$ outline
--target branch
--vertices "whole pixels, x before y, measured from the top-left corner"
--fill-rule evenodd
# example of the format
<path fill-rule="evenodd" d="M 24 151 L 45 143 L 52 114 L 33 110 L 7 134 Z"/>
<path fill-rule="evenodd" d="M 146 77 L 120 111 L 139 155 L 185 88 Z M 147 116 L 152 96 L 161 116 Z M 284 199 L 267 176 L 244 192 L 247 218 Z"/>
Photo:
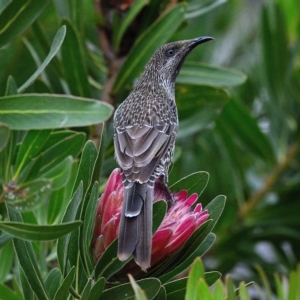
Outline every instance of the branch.
<path fill-rule="evenodd" d="M 298 152 L 299 151 L 299 147 L 298 143 L 296 143 L 290 147 L 286 155 L 281 162 L 278 163 L 278 164 L 274 170 L 267 178 L 262 188 L 255 193 L 241 208 L 239 212 L 239 218 L 243 218 L 249 214 L 263 198 L 272 188 L 281 174 L 290 164 Z"/>

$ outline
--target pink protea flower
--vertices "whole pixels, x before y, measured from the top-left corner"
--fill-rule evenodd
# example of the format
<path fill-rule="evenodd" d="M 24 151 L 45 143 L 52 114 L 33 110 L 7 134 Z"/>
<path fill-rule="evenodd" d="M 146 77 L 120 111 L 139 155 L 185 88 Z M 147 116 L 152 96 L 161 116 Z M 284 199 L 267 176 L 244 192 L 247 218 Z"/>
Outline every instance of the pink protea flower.
<path fill-rule="evenodd" d="M 198 200 L 198 194 L 192 194 L 189 198 L 186 190 L 181 191 L 172 195 L 176 201 L 168 210 L 164 219 L 152 238 L 152 246 L 151 267 L 179 250 L 192 234 L 208 219 L 209 215 L 207 210 L 202 210 L 201 204 L 197 204 L 193 212 L 190 207 Z M 118 237 L 118 231 L 120 220 L 121 208 L 124 196 L 124 189 L 122 181 L 122 175 L 120 169 L 115 169 L 111 174 L 107 182 L 104 192 L 100 198 L 97 213 L 91 248 L 94 260 L 97 261 L 101 256 L 109 245 Z M 155 183 L 154 196 L 154 202 L 160 200 L 167 200 L 167 195 L 166 190 L 162 188 L 159 180 Z"/>

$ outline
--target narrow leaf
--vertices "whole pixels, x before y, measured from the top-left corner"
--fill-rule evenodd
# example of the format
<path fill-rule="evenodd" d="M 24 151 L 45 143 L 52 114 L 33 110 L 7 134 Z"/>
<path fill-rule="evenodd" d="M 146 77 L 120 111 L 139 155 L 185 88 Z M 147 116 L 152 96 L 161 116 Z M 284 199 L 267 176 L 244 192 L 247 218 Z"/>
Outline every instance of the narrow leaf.
<path fill-rule="evenodd" d="M 186 300 L 191 300 L 195 299 L 202 300 L 213 300 L 213 299 L 208 286 L 203 278 L 201 278 L 198 282 L 196 286 L 195 287 L 195 292 L 196 290 L 195 296 L 197 297 L 193 298 L 186 297 Z"/>
<path fill-rule="evenodd" d="M 30 160 L 36 156 L 40 151 L 42 147 L 49 137 L 51 131 L 49 130 L 31 130 L 29 131 L 28 131 L 20 146 L 17 156 L 16 163 L 16 170 L 14 176 L 15 179 L 17 179 L 21 171 Z"/>
<path fill-rule="evenodd" d="M 29 224 L 14 222 L 0 222 L 0 226 L 1 230 L 5 231 L 15 237 L 22 239 L 33 241 L 40 241 L 53 240 L 61 237 L 71 232 L 80 226 L 83 223 L 80 221 L 76 221 L 57 225 L 37 225 Z"/>
<path fill-rule="evenodd" d="M 17 85 L 15 79 L 10 75 L 8 78 L 6 86 L 5 95 L 5 96 L 14 95 L 18 93 L 17 88 L 18 90 Z"/>
<path fill-rule="evenodd" d="M 219 195 L 210 202 L 204 209 L 207 209 L 209 213 L 209 218 L 213 220 L 209 225 L 207 229 L 207 231 L 209 231 L 213 230 L 214 227 L 222 213 L 225 206 L 226 198 L 225 196 L 221 195 Z"/>
<path fill-rule="evenodd" d="M 4 233 L 3 232 L 0 236 L 0 250 L 3 247 L 12 240 L 12 236 L 8 234 Z"/>
<path fill-rule="evenodd" d="M 4 284 L 0 284 L 0 295 L 5 295 L 6 298 L 2 298 L 1 296 L 1 298 L 5 300 L 5 299 L 10 300 L 19 300 L 23 299 L 19 297 L 15 292 L 16 291 L 14 291 L 5 285 Z"/>
<path fill-rule="evenodd" d="M 95 182 L 94 186 L 93 186 L 87 206 L 85 214 L 83 226 L 82 240 L 83 246 L 82 244 L 83 252 L 79 254 L 84 255 L 84 259 L 83 260 L 85 263 L 89 273 L 91 274 L 94 266 L 94 264 L 93 260 L 91 256 L 90 246 L 92 238 L 93 232 L 94 227 L 96 219 L 96 215 L 98 200 L 99 187 L 97 182 Z"/>
<path fill-rule="evenodd" d="M 83 193 L 85 196 L 85 194 L 89 187 L 91 183 L 91 179 L 94 169 L 96 160 L 98 155 L 98 151 L 95 145 L 91 140 L 87 141 L 82 152 L 81 158 L 74 187 L 78 186 L 79 182 L 83 182 Z"/>
<path fill-rule="evenodd" d="M 0 48 L 1 48 L 19 36 L 39 15 L 42 11 L 48 4 L 50 0 L 41 1 L 39 0 L 30 0 L 26 1 L 22 0 L 14 0 L 9 3 L 3 10 L 0 15 Z"/>
<path fill-rule="evenodd" d="M 72 283 L 75 277 L 75 266 L 73 266 L 69 272 L 66 277 L 57 291 L 55 295 L 54 300 L 68 299 L 69 294 L 70 296 L 69 290 Z"/>
<path fill-rule="evenodd" d="M 10 131 L 8 127 L 4 124 L 0 123 L 0 137 L 1 135 L 0 144 L 0 152 L 5 148 L 9 140 L 10 136 Z"/>
<path fill-rule="evenodd" d="M 32 84 L 35 80 L 44 70 L 49 63 L 59 50 L 64 40 L 66 33 L 66 26 L 62 26 L 58 31 L 55 36 L 52 43 L 49 54 L 47 56 L 43 62 L 30 78 L 20 87 L 18 89 L 18 93 L 21 93 Z"/>
<path fill-rule="evenodd" d="M 105 283 L 105 278 L 101 277 L 101 279 L 100 277 L 92 287 L 91 290 L 89 297 L 89 300 L 99 300 L 100 297 L 104 289 Z"/>
<path fill-rule="evenodd" d="M 125 283 L 127 284 L 122 284 L 112 288 L 108 289 L 105 290 L 102 294 L 100 300 L 108 299 L 121 300 L 125 299 L 130 300 L 136 300 L 135 295 L 132 287 L 130 283 Z M 156 296 L 160 289 L 161 285 L 158 279 L 154 278 L 147 278 L 149 279 L 144 279 L 137 281 L 136 282 L 142 290 L 146 293 L 147 299 L 152 299 Z"/>
<path fill-rule="evenodd" d="M 177 78 L 177 82 L 181 84 L 186 84 L 205 85 L 217 87 L 232 86 L 239 85 L 245 82 L 247 78 L 245 74 L 239 71 L 235 70 L 217 67 L 210 66 L 205 64 L 197 63 L 199 62 L 191 62 L 187 61 L 182 67 L 180 72 Z"/>
<path fill-rule="evenodd" d="M 119 51 L 119 47 L 124 34 L 136 16 L 141 10 L 149 1 L 150 0 L 136 0 L 130 8 L 125 17 L 122 23 L 118 29 L 115 40 L 115 48 L 117 52 Z"/>
<path fill-rule="evenodd" d="M 210 1 L 204 1 L 206 2 L 198 1 L 190 1 L 187 9 L 187 13 L 185 14 L 185 18 L 187 19 L 191 19 L 197 17 L 198 17 L 209 12 L 219 6 L 224 3 L 226 3 L 226 0 L 214 0 Z"/>
<path fill-rule="evenodd" d="M 23 95 L 16 95 L 5 97 L 0 97 L 0 121 L 6 124 L 10 129 L 19 130 L 42 129 L 47 129 L 78 126 L 86 126 L 102 122 L 109 118 L 113 110 L 112 106 L 106 103 L 99 101 L 71 96 L 62 95 L 40 94 L 25 94 Z"/>
<path fill-rule="evenodd" d="M 43 300 L 49 300 L 48 294 L 41 276 L 33 248 L 30 242 L 25 241 L 18 239 L 14 239 L 13 242 L 15 251 L 17 255 L 20 264 L 28 281 L 28 283 L 38 299 Z M 7 206 L 9 217 L 12 222 L 23 222 L 21 214 L 12 210 Z"/>
<path fill-rule="evenodd" d="M 208 272 L 204 273 L 205 277 L 205 280 L 208 286 L 210 286 L 214 284 L 219 278 L 221 278 L 222 273 L 215 271 L 210 271 L 212 272 Z"/>
<path fill-rule="evenodd" d="M 43 178 L 47 178 L 51 180 L 52 182 L 52 190 L 54 191 L 59 189 L 67 184 L 71 175 L 72 165 L 73 161 L 71 157 L 69 156 L 45 173 L 41 175 Z"/>
<path fill-rule="evenodd" d="M 1 263 L 0 274 L 0 283 L 4 282 L 11 269 L 13 261 L 14 255 L 13 246 L 12 242 L 10 242 L 0 249 L 0 259 Z M 0 294 L 1 296 L 1 292 Z"/>
<path fill-rule="evenodd" d="M 204 277 L 204 268 L 202 262 L 200 258 L 196 258 L 193 263 L 190 270 L 187 283 L 186 298 L 187 299 L 197 299 L 197 291 L 195 288 L 199 279 Z"/>
<path fill-rule="evenodd" d="M 67 33 L 64 44 L 63 44 L 61 49 L 62 59 L 62 63 L 64 67 L 65 79 L 67 82 L 72 94 L 78 96 L 87 97 L 87 98 L 91 97 L 91 93 L 89 84 L 88 79 L 88 75 L 86 69 L 82 47 L 82 46 L 79 40 L 79 36 L 72 24 L 69 20 L 64 20 L 63 24 L 67 29 Z"/>
<path fill-rule="evenodd" d="M 53 299 L 55 295 L 61 284 L 61 274 L 58 268 L 53 268 L 48 274 L 45 280 L 45 285 L 47 290 L 49 294 L 50 299 Z"/>
<path fill-rule="evenodd" d="M 82 189 L 82 183 L 80 183 L 72 198 L 69 203 L 62 220 L 64 222 L 72 222 L 75 220 L 78 209 L 79 206 L 83 196 Z M 68 252 L 70 240 L 70 234 L 59 239 L 57 245 L 57 254 L 59 266 L 62 273 L 65 274 L 67 263 L 68 256 Z"/>
<path fill-rule="evenodd" d="M 225 105 L 221 114 L 220 115 L 220 126 L 228 126 L 232 134 L 238 137 L 242 143 L 246 146 L 247 151 L 250 151 L 265 161 L 270 163 L 274 163 L 275 159 L 274 152 L 271 144 L 269 140 L 265 134 L 261 131 L 255 119 L 251 115 L 249 111 L 240 103 L 233 99 Z"/>
<path fill-rule="evenodd" d="M 148 299 L 145 293 L 136 282 L 130 273 L 128 276 L 132 287 L 134 291 L 135 297 L 135 299 L 140 300 L 146 300 Z"/>
<path fill-rule="evenodd" d="M 120 261 L 118 258 L 117 253 L 118 241 L 116 238 L 109 246 L 100 258 L 97 263 L 95 267 L 95 278 L 103 277 L 107 280 L 114 274 L 123 268 L 131 259 L 131 257 L 130 257 L 125 261 Z"/>
<path fill-rule="evenodd" d="M 201 171 L 200 172 L 196 172 L 189 175 L 183 178 L 182 178 L 178 181 L 170 186 L 171 189 L 177 191 L 186 190 L 189 192 L 194 192 L 198 194 L 198 196 L 200 196 L 205 188 L 207 184 L 209 179 L 209 175 L 207 172 Z"/>

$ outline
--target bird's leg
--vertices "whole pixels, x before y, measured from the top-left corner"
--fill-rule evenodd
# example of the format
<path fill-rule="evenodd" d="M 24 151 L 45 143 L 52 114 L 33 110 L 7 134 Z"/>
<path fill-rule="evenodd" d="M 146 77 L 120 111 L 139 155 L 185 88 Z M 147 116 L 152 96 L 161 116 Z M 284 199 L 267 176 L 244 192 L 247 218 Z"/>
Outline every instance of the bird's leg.
<path fill-rule="evenodd" d="M 158 180 L 154 183 L 157 185 L 163 190 L 166 196 L 165 199 L 167 203 L 168 207 L 168 209 L 177 202 L 176 201 L 176 200 L 173 193 L 169 188 L 167 184 L 167 178 L 164 176 L 160 176 Z"/>

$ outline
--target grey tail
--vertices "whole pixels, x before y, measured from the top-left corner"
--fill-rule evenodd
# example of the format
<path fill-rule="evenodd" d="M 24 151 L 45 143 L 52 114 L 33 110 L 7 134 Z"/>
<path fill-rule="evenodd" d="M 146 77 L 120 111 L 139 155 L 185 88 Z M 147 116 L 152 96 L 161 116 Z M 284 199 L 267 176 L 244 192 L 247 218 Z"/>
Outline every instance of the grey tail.
<path fill-rule="evenodd" d="M 153 187 L 151 187 L 146 183 L 142 184 L 135 182 L 132 186 L 125 188 L 124 202 L 123 203 L 119 229 L 118 252 L 118 256 L 121 261 L 126 260 L 132 253 L 135 261 L 140 267 L 144 272 L 150 267 L 152 243 L 152 217 L 153 195 Z"/>

